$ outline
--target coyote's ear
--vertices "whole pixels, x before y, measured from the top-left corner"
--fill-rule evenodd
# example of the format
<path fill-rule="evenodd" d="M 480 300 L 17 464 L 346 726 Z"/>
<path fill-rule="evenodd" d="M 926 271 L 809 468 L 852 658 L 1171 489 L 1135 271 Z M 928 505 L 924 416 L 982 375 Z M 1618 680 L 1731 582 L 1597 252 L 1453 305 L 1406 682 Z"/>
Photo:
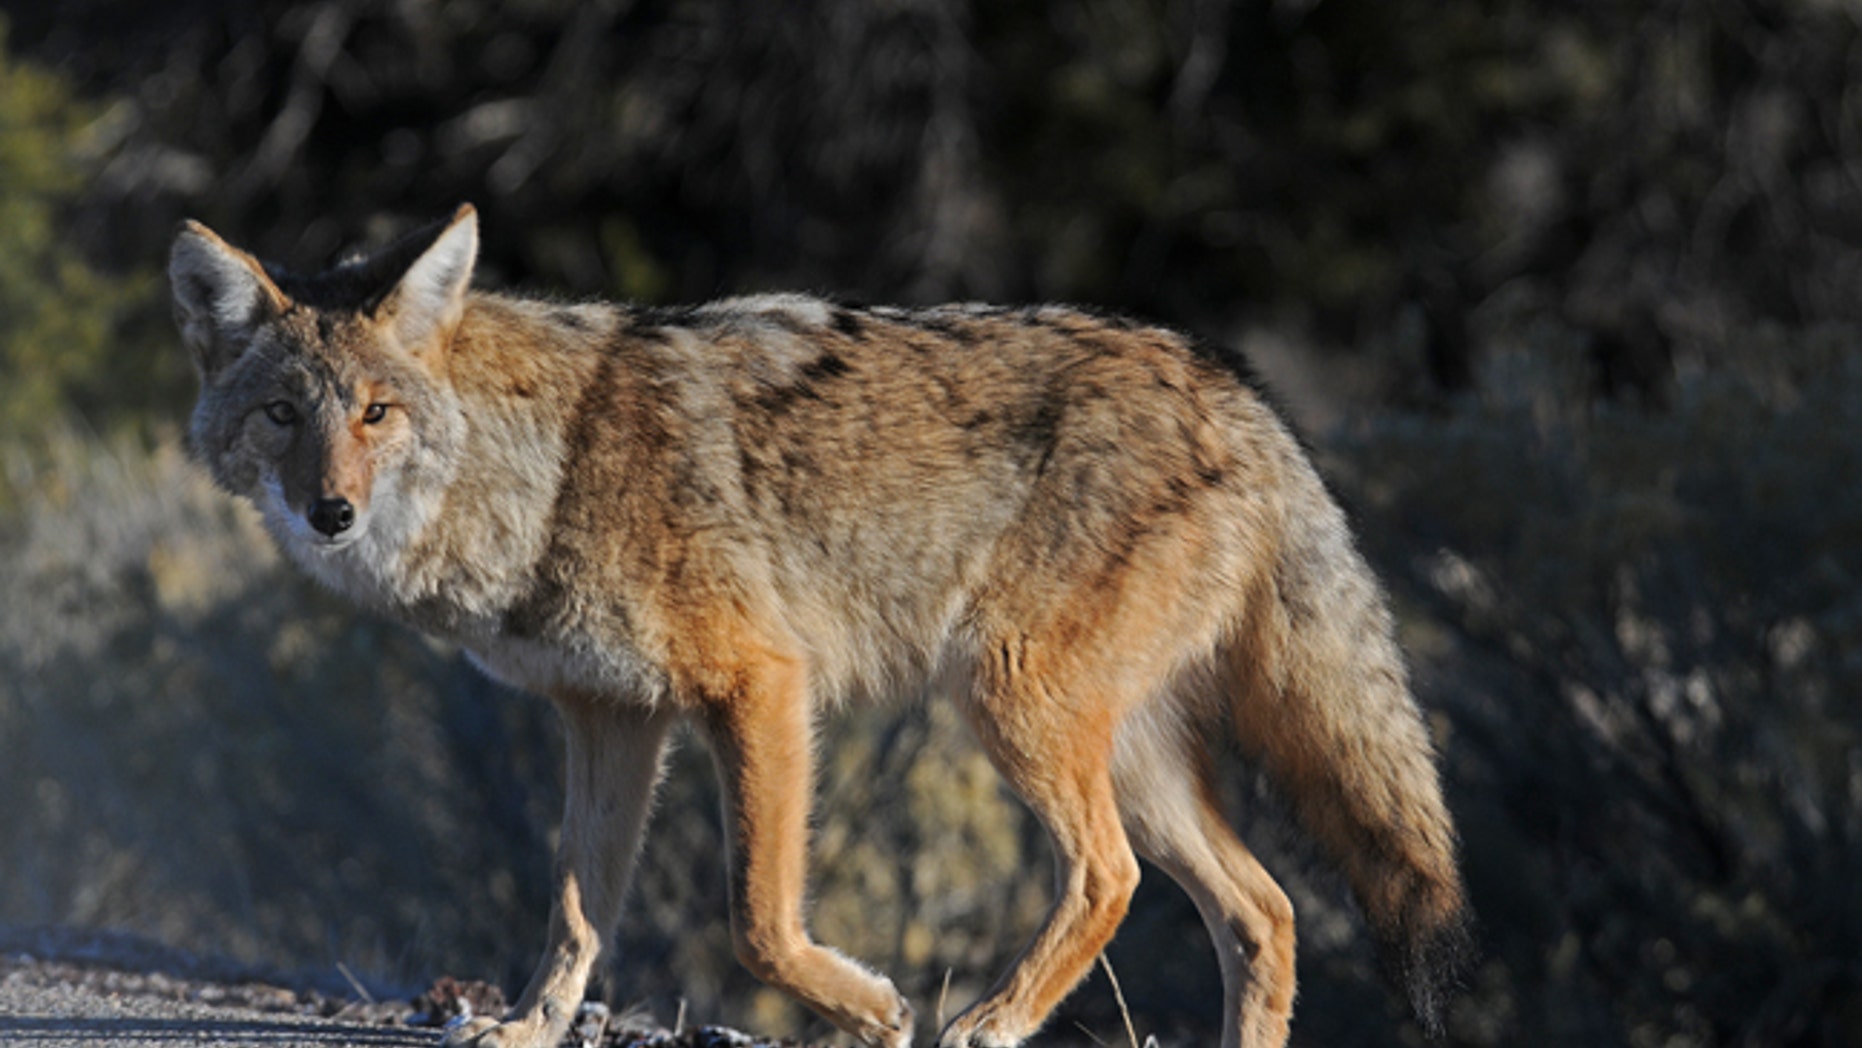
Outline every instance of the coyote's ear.
<path fill-rule="evenodd" d="M 462 205 L 400 277 L 378 306 L 375 314 L 391 325 L 400 344 L 417 353 L 447 336 L 463 314 L 465 294 L 470 284 L 478 249 L 477 218 L 472 205 Z"/>
<path fill-rule="evenodd" d="M 203 379 L 210 379 L 244 352 L 255 329 L 268 318 L 282 312 L 289 303 L 256 258 L 226 243 L 204 225 L 190 220 L 184 224 L 173 242 L 168 268 L 177 325 Z"/>

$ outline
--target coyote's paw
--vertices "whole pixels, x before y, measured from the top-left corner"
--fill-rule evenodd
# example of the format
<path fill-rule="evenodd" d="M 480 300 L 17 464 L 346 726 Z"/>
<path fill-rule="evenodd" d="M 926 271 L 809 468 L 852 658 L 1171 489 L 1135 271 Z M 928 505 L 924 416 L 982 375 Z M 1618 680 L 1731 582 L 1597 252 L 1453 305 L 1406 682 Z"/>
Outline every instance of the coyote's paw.
<path fill-rule="evenodd" d="M 552 1048 L 560 1038 L 560 1031 L 551 1031 L 546 1024 L 517 1021 L 502 1022 L 483 1016 L 459 1018 L 448 1024 L 441 1044 L 442 1048 Z"/>
<path fill-rule="evenodd" d="M 893 1008 L 875 1020 L 870 1019 L 862 1022 L 850 1030 L 863 1044 L 876 1048 L 911 1048 L 914 1025 L 914 1012 L 902 996 L 897 995 L 895 990 Z"/>
<path fill-rule="evenodd" d="M 938 1048 L 1017 1048 L 1031 1031 L 1023 1028 L 1023 1024 L 1009 1022 L 999 1009 L 990 1006 L 988 1001 L 974 1006 L 950 1022 L 943 1031 L 938 1042 Z"/>

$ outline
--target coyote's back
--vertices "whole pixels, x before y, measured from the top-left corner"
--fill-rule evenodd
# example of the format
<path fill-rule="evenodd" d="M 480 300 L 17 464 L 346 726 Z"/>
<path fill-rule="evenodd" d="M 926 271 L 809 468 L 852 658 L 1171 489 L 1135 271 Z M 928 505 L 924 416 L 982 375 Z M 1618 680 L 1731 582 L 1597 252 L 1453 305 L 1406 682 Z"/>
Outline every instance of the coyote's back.
<path fill-rule="evenodd" d="M 733 937 L 744 963 L 872 1046 L 909 1045 L 913 1011 L 886 980 L 808 938 L 803 909 L 814 715 L 841 700 L 899 690 L 932 674 L 950 681 L 987 754 L 1050 831 L 1062 876 L 1049 920 L 1008 974 L 941 1033 L 941 1046 L 1019 1045 L 1078 982 L 1121 921 L 1144 855 L 1190 892 L 1206 922 L 1225 974 L 1224 1046 L 1284 1044 L 1294 991 L 1292 907 L 1214 804 L 1210 754 L 1231 731 L 1342 867 L 1425 1019 L 1432 1021 L 1464 918 L 1453 833 L 1381 592 L 1297 441 L 1238 372 L 1171 331 L 1059 307 L 860 308 L 798 296 L 759 296 L 676 310 L 550 303 L 469 291 L 477 222 L 470 211 L 316 277 L 290 277 L 191 225 L 177 239 L 171 266 L 179 320 L 203 378 L 189 443 L 223 486 L 254 501 L 290 557 L 337 590 L 463 644 L 489 672 L 554 700 L 567 727 L 569 792 L 549 950 L 511 1018 L 455 1031 L 454 1040 L 526 1046 L 559 1038 L 618 913 L 670 723 L 691 717 L 709 736 L 726 793 Z"/>

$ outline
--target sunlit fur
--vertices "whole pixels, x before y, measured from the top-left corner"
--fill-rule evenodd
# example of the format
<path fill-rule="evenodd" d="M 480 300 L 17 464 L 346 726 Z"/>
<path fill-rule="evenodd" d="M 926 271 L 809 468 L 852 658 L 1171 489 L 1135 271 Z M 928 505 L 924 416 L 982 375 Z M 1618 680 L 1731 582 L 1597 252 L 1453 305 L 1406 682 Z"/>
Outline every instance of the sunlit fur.
<path fill-rule="evenodd" d="M 1171 331 L 1060 307 L 859 308 L 796 295 L 756 296 L 679 309 L 562 304 L 468 290 L 478 228 L 469 207 L 437 226 L 315 277 L 270 268 L 192 223 L 178 235 L 170 264 L 178 322 L 203 378 L 189 444 L 222 486 L 253 501 L 288 556 L 335 591 L 463 645 L 486 671 L 556 702 L 568 734 L 568 796 L 549 946 L 532 984 L 505 1023 L 482 1020 L 452 1035 L 484 1045 L 551 1045 L 570 1019 L 623 898 L 670 723 L 691 718 L 709 737 L 726 795 L 733 938 L 743 963 L 871 1046 L 909 1045 L 913 1012 L 886 979 L 811 941 L 802 920 L 815 718 L 824 708 L 946 681 L 991 759 L 1052 834 L 1060 885 L 1045 927 L 993 989 L 941 1032 L 944 1047 L 1019 1045 L 1081 979 L 1122 920 L 1145 856 L 1182 885 L 1206 920 L 1226 983 L 1222 1039 L 1227 1048 L 1284 1044 L 1294 997 L 1294 922 L 1289 900 L 1228 826 L 1210 783 L 1212 755 L 1229 736 L 1279 784 L 1304 824 L 1337 861 L 1431 1021 L 1464 919 L 1453 833 L 1381 592 L 1301 447 L 1236 367 Z M 316 499 L 347 501 L 355 523 L 331 536 L 305 523 Z"/>

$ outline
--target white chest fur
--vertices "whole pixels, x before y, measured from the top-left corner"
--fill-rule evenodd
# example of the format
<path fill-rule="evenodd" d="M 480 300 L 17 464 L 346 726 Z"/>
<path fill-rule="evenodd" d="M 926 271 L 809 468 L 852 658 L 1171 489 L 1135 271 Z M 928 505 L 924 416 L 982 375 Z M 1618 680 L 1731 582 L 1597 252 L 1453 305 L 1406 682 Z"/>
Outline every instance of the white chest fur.
<path fill-rule="evenodd" d="M 571 692 L 597 693 L 606 696 L 627 696 L 648 704 L 656 703 L 664 693 L 664 682 L 660 673 L 624 645 L 585 646 L 552 643 L 489 632 L 463 637 L 469 659 L 486 674 L 511 687 L 545 696 Z"/>

